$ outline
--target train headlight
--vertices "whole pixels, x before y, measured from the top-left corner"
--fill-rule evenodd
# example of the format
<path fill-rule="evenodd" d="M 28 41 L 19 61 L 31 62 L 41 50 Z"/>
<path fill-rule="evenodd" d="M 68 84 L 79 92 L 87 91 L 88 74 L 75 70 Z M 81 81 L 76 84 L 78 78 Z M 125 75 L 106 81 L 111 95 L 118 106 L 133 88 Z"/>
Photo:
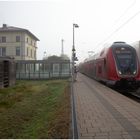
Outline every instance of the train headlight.
<path fill-rule="evenodd" d="M 121 73 L 123 72 L 119 71 L 118 70 L 119 74 L 123 74 Z"/>
<path fill-rule="evenodd" d="M 134 71 L 133 74 L 136 74 L 136 71 Z"/>

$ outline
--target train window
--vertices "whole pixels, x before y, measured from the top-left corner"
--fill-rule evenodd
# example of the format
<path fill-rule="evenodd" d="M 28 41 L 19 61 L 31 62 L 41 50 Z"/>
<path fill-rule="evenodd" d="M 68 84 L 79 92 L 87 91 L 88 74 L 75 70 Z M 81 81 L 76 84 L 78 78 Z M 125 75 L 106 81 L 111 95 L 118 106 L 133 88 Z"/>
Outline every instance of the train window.
<path fill-rule="evenodd" d="M 124 48 L 116 48 L 115 53 L 118 54 L 130 54 L 131 52 L 132 51 Z"/>
<path fill-rule="evenodd" d="M 2 36 L 2 43 L 6 43 L 6 37 L 4 36 Z"/>
<path fill-rule="evenodd" d="M 120 59 L 131 59 L 132 58 L 132 54 L 120 54 L 116 56 Z"/>
<path fill-rule="evenodd" d="M 135 62 L 136 58 L 135 51 L 133 49 L 127 48 L 116 48 L 115 51 L 115 57 L 119 71 L 121 71 L 122 74 L 133 74 L 133 73 L 136 69 L 136 60 Z"/>

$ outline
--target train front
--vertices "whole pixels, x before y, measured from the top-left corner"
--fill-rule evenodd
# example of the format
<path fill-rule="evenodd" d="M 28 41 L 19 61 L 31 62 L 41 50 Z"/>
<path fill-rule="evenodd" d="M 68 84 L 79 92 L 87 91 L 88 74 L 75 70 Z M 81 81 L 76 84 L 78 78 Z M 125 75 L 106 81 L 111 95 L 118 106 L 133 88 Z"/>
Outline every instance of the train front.
<path fill-rule="evenodd" d="M 127 44 L 123 42 L 119 42 L 121 43 L 115 43 L 112 45 L 114 57 L 116 64 L 116 69 L 117 73 L 119 78 L 120 76 L 120 80 L 116 83 L 118 86 L 121 86 L 125 88 L 128 87 L 136 88 L 138 86 L 138 82 L 137 82 L 136 78 L 138 74 L 138 62 L 136 52 L 134 48 Z"/>

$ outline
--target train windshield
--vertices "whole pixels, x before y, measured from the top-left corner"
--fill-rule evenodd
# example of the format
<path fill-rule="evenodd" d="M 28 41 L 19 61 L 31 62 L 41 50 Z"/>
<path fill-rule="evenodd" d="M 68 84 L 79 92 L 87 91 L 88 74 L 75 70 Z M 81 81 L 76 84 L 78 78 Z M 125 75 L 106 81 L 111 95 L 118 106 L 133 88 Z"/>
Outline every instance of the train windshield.
<path fill-rule="evenodd" d="M 126 47 L 118 47 L 120 48 L 116 48 L 115 51 L 116 61 L 118 69 L 119 74 L 128 75 L 135 75 L 136 73 L 137 66 L 136 59 L 136 55 L 135 50 L 129 47 L 125 48 Z"/>

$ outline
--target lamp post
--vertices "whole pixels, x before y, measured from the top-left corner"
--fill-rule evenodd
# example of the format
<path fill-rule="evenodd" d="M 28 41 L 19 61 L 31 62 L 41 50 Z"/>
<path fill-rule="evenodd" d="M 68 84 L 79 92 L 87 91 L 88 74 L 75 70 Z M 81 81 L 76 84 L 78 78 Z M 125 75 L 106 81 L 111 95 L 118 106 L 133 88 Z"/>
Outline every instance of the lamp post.
<path fill-rule="evenodd" d="M 76 76 L 75 78 L 76 74 L 75 76 L 75 65 L 74 67 L 75 61 L 77 61 L 78 60 L 76 56 L 75 43 L 75 36 L 74 32 L 75 34 L 74 30 L 75 28 L 79 28 L 78 24 L 73 24 L 73 40 L 72 53 L 72 81 L 75 81 Z"/>

